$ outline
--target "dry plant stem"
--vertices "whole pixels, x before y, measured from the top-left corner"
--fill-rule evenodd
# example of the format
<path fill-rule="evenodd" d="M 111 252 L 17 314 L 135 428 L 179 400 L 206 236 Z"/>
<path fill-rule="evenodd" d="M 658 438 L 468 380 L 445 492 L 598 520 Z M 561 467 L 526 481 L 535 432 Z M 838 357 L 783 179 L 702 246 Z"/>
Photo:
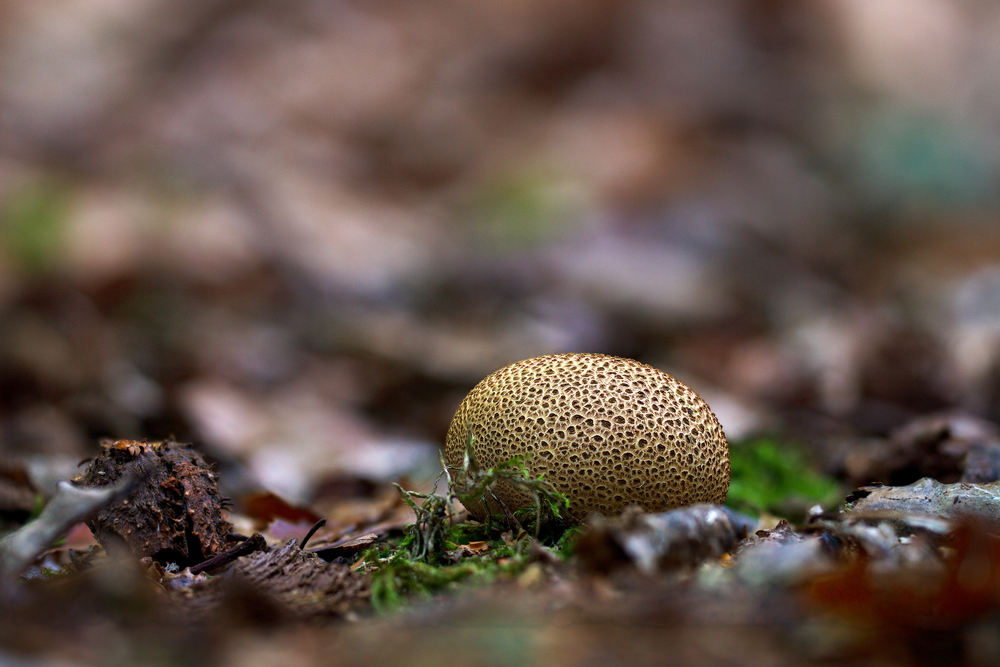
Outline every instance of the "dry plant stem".
<path fill-rule="evenodd" d="M 410 529 L 413 541 L 409 548 L 411 559 L 427 562 L 444 552 L 448 526 L 454 524 L 453 501 L 457 500 L 467 507 L 476 503 L 499 510 L 504 524 L 521 534 L 525 532 L 518 517 L 492 489 L 498 480 L 523 489 L 535 502 L 535 539 L 539 538 L 541 525 L 548 521 L 564 519 L 562 513 L 568 506 L 568 500 L 553 490 L 545 480 L 531 478 L 519 457 L 484 470 L 479 465 L 470 435 L 463 462 L 460 481 L 453 478 L 442 457 L 442 472 L 435 483 L 435 490 L 443 475 L 447 480 L 447 495 L 427 494 L 407 491 L 397 484 L 395 485 L 405 503 L 413 509 L 416 520 Z M 493 516 L 488 511 L 485 520 L 487 532 L 493 528 Z M 415 499 L 422 499 L 418 505 Z"/>
<path fill-rule="evenodd" d="M 513 487 L 523 489 L 531 498 L 536 511 L 535 538 L 539 537 L 541 524 L 547 520 L 562 520 L 569 501 L 554 489 L 551 484 L 541 478 L 533 479 L 523 463 L 528 456 L 519 456 L 483 471 L 478 459 L 475 447 L 475 437 L 469 430 L 461 470 L 462 486 L 454 483 L 446 465 L 445 470 L 448 477 L 450 497 L 459 500 L 465 507 L 476 506 L 487 508 L 496 507 L 502 515 L 506 525 L 523 533 L 523 528 L 515 513 L 494 489 L 497 482 L 503 482 Z M 485 521 L 488 531 L 492 528 L 493 517 L 492 512 L 486 511 Z"/>
<path fill-rule="evenodd" d="M 243 556 L 259 551 L 268 551 L 266 541 L 260 533 L 254 533 L 252 536 L 235 547 L 225 552 L 208 559 L 197 565 L 189 567 L 191 574 L 195 575 L 217 569 L 234 561 Z"/>
<path fill-rule="evenodd" d="M 433 554 L 443 550 L 445 530 L 445 525 L 451 525 L 454 518 L 449 506 L 451 501 L 451 496 L 445 497 L 435 494 L 425 494 L 406 491 L 399 484 L 394 484 L 399 492 L 403 500 L 414 512 L 416 520 L 411 529 L 414 536 L 414 543 L 410 550 L 411 556 L 418 560 L 426 560 Z M 421 504 L 417 505 L 413 498 L 418 498 L 424 500 Z"/>
<path fill-rule="evenodd" d="M 480 466 L 474 445 L 474 436 L 469 427 L 467 434 L 466 445 L 463 460 L 462 477 L 466 485 L 463 489 L 451 494 L 451 497 L 459 499 L 466 506 L 469 499 L 488 507 L 486 496 L 498 507 L 508 525 L 516 528 L 519 533 L 523 531 L 523 527 L 504 501 L 497 495 L 490 484 L 484 485 L 482 492 L 477 492 L 480 482 L 484 481 L 485 476 Z M 492 530 L 493 514 L 486 512 L 486 525 L 487 531 Z M 453 488 L 450 475 L 448 475 L 449 491 Z M 539 501 L 536 493 L 534 503 L 538 506 Z"/>
<path fill-rule="evenodd" d="M 322 518 L 313 525 L 307 533 L 303 539 L 300 547 L 304 551 L 309 541 L 315 534 L 319 529 L 325 526 L 327 522 L 327 518 Z"/>
<path fill-rule="evenodd" d="M 94 489 L 81 488 L 65 481 L 58 483 L 58 491 L 35 520 L 0 540 L 0 578 L 5 579 L 19 574 L 39 555 L 72 525 L 87 518 L 110 503 L 127 496 L 141 478 L 141 474 L 125 477 L 115 485 Z"/>

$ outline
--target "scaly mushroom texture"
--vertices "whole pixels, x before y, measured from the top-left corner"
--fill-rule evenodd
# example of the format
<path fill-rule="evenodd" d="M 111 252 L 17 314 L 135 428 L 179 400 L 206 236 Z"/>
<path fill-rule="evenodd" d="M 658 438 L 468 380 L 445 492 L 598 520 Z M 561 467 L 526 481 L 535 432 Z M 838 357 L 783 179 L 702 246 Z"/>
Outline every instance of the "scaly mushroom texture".
<path fill-rule="evenodd" d="M 453 480 L 461 486 L 466 449 L 471 440 L 480 469 L 484 470 L 520 455 L 526 455 L 526 467 L 533 477 L 541 476 L 570 499 L 569 519 L 580 522 L 591 512 L 609 516 L 618 514 L 631 503 L 653 513 L 696 503 L 722 503 L 731 481 L 728 444 L 720 424 L 708 405 L 690 388 L 668 374 L 634 360 L 596 354 L 567 353 L 535 357 L 506 366 L 483 379 L 460 404 L 446 436 L 445 463 Z M 493 488 L 494 495 L 512 511 L 534 504 L 530 492 L 501 480 Z M 485 519 L 485 509 L 480 501 L 467 509 L 478 519 Z M 500 509 L 488 498 L 491 514 Z"/>

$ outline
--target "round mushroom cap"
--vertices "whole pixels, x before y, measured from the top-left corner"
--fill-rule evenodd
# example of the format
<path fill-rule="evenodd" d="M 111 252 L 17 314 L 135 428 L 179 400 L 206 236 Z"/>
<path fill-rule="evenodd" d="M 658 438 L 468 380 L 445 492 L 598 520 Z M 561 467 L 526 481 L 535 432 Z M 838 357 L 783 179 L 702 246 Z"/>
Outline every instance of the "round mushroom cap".
<path fill-rule="evenodd" d="M 634 360 L 598 354 L 568 353 L 535 357 L 506 366 L 483 379 L 460 404 L 447 433 L 444 460 L 452 479 L 462 489 L 465 456 L 470 440 L 481 471 L 526 454 L 525 466 L 533 479 L 541 476 L 570 500 L 569 519 L 580 522 L 589 514 L 616 515 L 632 503 L 653 513 L 696 503 L 723 503 L 730 483 L 729 449 L 723 430 L 710 408 L 694 391 L 670 375 Z M 501 479 L 491 490 L 510 511 L 533 506 L 534 500 L 528 491 Z M 483 502 L 472 502 L 467 509 L 478 519 L 485 520 Z M 491 514 L 500 511 L 493 499 L 486 499 Z"/>

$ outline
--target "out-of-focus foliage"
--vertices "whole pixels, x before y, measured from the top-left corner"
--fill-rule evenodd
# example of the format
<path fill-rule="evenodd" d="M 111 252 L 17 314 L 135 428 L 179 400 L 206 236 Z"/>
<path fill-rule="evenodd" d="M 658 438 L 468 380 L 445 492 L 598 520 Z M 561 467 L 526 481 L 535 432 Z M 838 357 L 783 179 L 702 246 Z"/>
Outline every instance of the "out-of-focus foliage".
<path fill-rule="evenodd" d="M 541 171 L 528 171 L 507 175 L 483 184 L 482 190 L 473 196 L 468 213 L 474 230 L 484 249 L 494 252 L 514 251 L 537 247 L 565 235 L 567 229 L 584 211 L 579 189 Z"/>
<path fill-rule="evenodd" d="M 858 136 L 854 144 L 857 153 L 846 166 L 864 198 L 873 209 L 913 212 L 943 211 L 976 207 L 994 208 L 997 203 L 997 160 L 959 120 L 943 118 L 911 109 L 889 107 L 870 111 L 860 118 L 857 127 Z"/>
<path fill-rule="evenodd" d="M 27 275 L 34 276 L 59 267 L 66 242 L 66 227 L 70 198 L 65 185 L 55 178 L 38 180 L 28 185 L 15 189 L 5 201 L 0 201 L 0 243 L 5 254 L 18 270 Z"/>
<path fill-rule="evenodd" d="M 72 462 L 87 456 L 98 437 L 193 440 L 249 466 L 248 479 L 303 502 L 332 475 L 388 482 L 409 472 L 429 477 L 457 402 L 483 376 L 518 359 L 559 351 L 597 351 L 632 357 L 667 370 L 705 394 L 735 442 L 790 425 L 822 467 L 845 454 L 826 445 L 853 436 L 878 439 L 918 416 L 950 408 L 1000 420 L 1000 313 L 996 275 L 1000 262 L 1000 127 L 999 8 L 982 0 L 825 0 L 813 3 L 626 0 L 339 2 L 291 0 L 280 7 L 223 0 L 37 0 L 0 5 L 0 455 L 62 453 Z M 747 502 L 766 509 L 778 500 L 751 494 Z M 795 475 L 770 481 L 777 495 Z"/>

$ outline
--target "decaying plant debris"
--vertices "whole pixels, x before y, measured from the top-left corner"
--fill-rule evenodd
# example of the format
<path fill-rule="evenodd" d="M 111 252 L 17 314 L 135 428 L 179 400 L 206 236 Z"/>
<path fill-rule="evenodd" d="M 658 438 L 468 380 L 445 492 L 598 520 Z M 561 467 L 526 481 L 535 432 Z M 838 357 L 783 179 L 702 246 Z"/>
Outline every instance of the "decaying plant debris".
<path fill-rule="evenodd" d="M 690 650 L 690 637 L 720 631 L 714 624 L 723 617 L 734 636 L 718 645 L 734 651 L 736 638 L 753 627 L 756 639 L 778 651 L 799 632 L 817 632 L 825 641 L 811 644 L 789 665 L 861 655 L 873 659 L 870 633 L 889 633 L 880 645 L 912 665 L 931 664 L 926 656 L 965 656 L 972 645 L 977 655 L 991 655 L 976 632 L 988 627 L 1000 601 L 1000 546 L 991 512 L 996 484 L 942 484 L 928 479 L 907 487 L 866 487 L 855 493 L 839 512 L 815 508 L 799 526 L 783 520 L 768 528 L 723 506 L 701 505 L 651 515 L 634 506 L 617 518 L 594 518 L 571 530 L 544 514 L 497 515 L 487 524 L 468 519 L 455 502 L 488 492 L 487 481 L 502 477 L 537 491 L 541 507 L 557 512 L 563 501 L 514 462 L 477 472 L 441 494 L 399 490 L 401 502 L 413 511 L 413 523 L 381 534 L 358 527 L 354 536 L 304 550 L 296 538 L 271 545 L 259 534 L 186 566 L 151 555 L 142 541 L 128 559 L 91 559 L 84 573 L 72 568 L 31 588 L 31 597 L 19 596 L 17 620 L 0 630 L 5 642 L 39 615 L 60 582 L 78 582 L 74 599 L 91 596 L 97 604 L 106 604 L 108 581 L 118 578 L 141 591 L 129 604 L 155 605 L 158 625 L 195 638 L 221 622 L 237 633 L 260 627 L 291 628 L 306 620 L 317 631 L 352 642 L 352 652 L 377 663 L 396 664 L 415 647 L 429 655 L 441 655 L 422 630 L 429 622 L 449 633 L 486 627 L 511 628 L 537 640 L 541 633 L 597 651 L 596 638 L 623 651 L 628 641 L 645 641 L 636 629 L 654 627 Z M 163 445 L 121 442 L 105 446 L 102 457 L 117 457 L 141 473 L 118 501 L 104 495 L 101 516 L 112 527 L 144 506 L 154 517 L 169 510 L 130 502 L 149 481 Z M 116 573 L 142 558 L 144 577 Z M 188 447 L 171 444 L 165 450 L 184 452 L 183 461 L 200 461 Z M 177 494 L 163 493 L 157 501 L 171 508 Z M 345 618 L 361 621 L 351 629 L 339 625 Z M 161 483 L 168 492 L 176 487 L 169 475 Z M 703 664 L 689 655 L 683 664 Z M 420 614 L 393 614 L 404 608 Z M 107 469 L 105 460 L 90 472 Z M 659 664 L 639 658 L 635 664 Z"/>
<path fill-rule="evenodd" d="M 877 486 L 863 487 L 850 496 L 851 506 L 845 516 L 863 519 L 904 520 L 908 517 L 931 519 L 938 518 L 952 523 L 967 522 L 978 524 L 992 531 L 1000 530 L 1000 481 L 985 484 L 967 483 L 943 484 L 933 479 L 925 478 L 905 487 L 893 487 Z"/>
<path fill-rule="evenodd" d="M 422 515 L 432 508 L 439 518 L 449 514 L 447 507 L 456 499 L 465 507 L 479 508 L 479 512 L 486 520 L 488 530 L 496 518 L 506 526 L 520 530 L 522 519 L 530 518 L 537 536 L 543 525 L 556 523 L 565 526 L 565 515 L 571 503 L 564 494 L 557 492 L 547 480 L 530 474 L 524 463 L 525 455 L 519 455 L 507 461 L 499 461 L 493 466 L 483 467 L 477 458 L 475 438 L 469 431 L 460 466 L 449 468 L 442 457 L 443 474 L 447 480 L 448 498 L 430 496 L 425 506 L 417 509 L 403 492 L 404 496 L 418 514 L 418 526 Z M 532 506 L 513 511 L 497 494 L 494 489 L 498 484 L 533 499 Z M 427 528 L 433 528 L 434 524 L 428 524 Z"/>
<path fill-rule="evenodd" d="M 587 530 L 578 538 L 577 549 L 583 566 L 588 569 L 606 573 L 627 563 L 646 574 L 692 569 L 706 561 L 719 558 L 733 550 L 755 522 L 723 507 L 712 505 L 697 505 L 657 514 L 648 514 L 632 506 L 619 517 L 595 519 Z"/>
<path fill-rule="evenodd" d="M 302 549 L 296 540 L 292 539 L 279 548 L 259 550 L 238 559 L 232 567 L 222 575 L 211 579 L 196 576 L 165 574 L 163 580 L 179 609 L 196 615 L 200 621 L 224 608 L 245 617 L 260 620 L 312 620 L 341 617 L 349 612 L 363 607 L 369 598 L 370 578 L 344 564 L 327 562 Z"/>
<path fill-rule="evenodd" d="M 928 638 L 946 638 L 951 655 L 965 655 L 954 643 L 978 641 L 969 628 L 988 627 L 1000 603 L 999 482 L 946 484 L 927 478 L 907 486 L 866 486 L 854 491 L 840 509 L 814 507 L 798 525 L 785 520 L 767 524 L 719 505 L 696 505 L 653 515 L 633 506 L 617 517 L 593 517 L 572 528 L 559 519 L 567 501 L 541 478 L 532 479 L 519 459 L 483 469 L 471 447 L 454 479 L 445 468 L 431 492 L 406 491 L 397 483 L 398 504 L 414 512 L 410 524 L 355 525 L 354 530 L 318 547 L 302 548 L 327 520 L 318 521 L 300 540 L 269 541 L 259 532 L 247 538 L 234 534 L 217 487 L 218 477 L 191 446 L 172 442 L 110 441 L 73 485 L 66 483 L 36 522 L 0 541 L 0 551 L 7 574 L 18 572 L 67 528 L 69 521 L 91 514 L 89 525 L 112 559 L 89 556 L 36 583 L 29 598 L 0 587 L 0 603 L 18 604 L 24 624 L 43 613 L 48 593 L 69 582 L 84 596 L 108 597 L 107 582 L 118 579 L 139 591 L 128 604 L 156 604 L 158 621 L 190 634 L 221 620 L 235 628 L 292 627 L 304 621 L 332 632 L 346 618 L 374 626 L 401 609 L 422 609 L 423 618 L 462 628 L 477 616 L 467 606 L 477 600 L 491 613 L 506 609 L 534 620 L 530 632 L 554 631 L 549 616 L 606 629 L 621 621 L 697 628 L 725 602 L 735 628 L 760 627 L 775 641 L 806 617 L 827 640 L 820 651 L 805 658 L 837 658 L 867 650 L 869 633 L 889 633 L 900 641 L 893 648 L 913 665 L 941 653 Z M 482 522 L 471 519 L 459 506 L 485 500 L 498 480 L 524 488 L 537 500 L 534 508 L 512 512 L 497 503 L 498 513 Z M 394 632 L 420 645 L 420 632 L 403 617 Z M 286 507 L 278 514 L 308 521 L 318 516 L 310 510 Z M 375 643 L 365 650 L 380 660 L 386 645 Z M 928 439 L 942 439 L 941 422 L 933 422 Z M 60 511 L 67 503 L 80 505 L 78 513 Z M 975 465 L 971 443 L 964 460 Z M 0 633 L 17 633 L 17 622 Z M 502 592 L 502 603 L 487 591 Z M 364 631 L 355 640 L 365 647 Z"/>
<path fill-rule="evenodd" d="M 66 482 L 36 521 L 0 540 L 0 573 L 6 578 L 19 573 L 74 522 L 87 519 L 95 537 L 113 558 L 91 565 L 108 577 L 115 577 L 114 571 L 140 560 L 148 566 L 148 575 L 166 590 L 179 621 L 199 622 L 224 608 L 234 611 L 240 607 L 248 617 L 311 619 L 342 616 L 366 603 L 370 582 L 368 575 L 339 562 L 330 562 L 302 549 L 294 538 L 279 548 L 270 549 L 259 533 L 245 539 L 232 534 L 232 525 L 224 519 L 215 476 L 202 457 L 189 446 L 173 442 L 116 441 L 103 444 L 101 453 L 73 483 Z M 355 539 L 357 549 L 371 542 L 363 536 Z M 349 545 L 336 545 L 344 553 L 350 553 Z M 0 603 L 9 591 L 0 588 Z M 327 547 L 322 551 L 329 556 L 335 549 Z M 222 544 L 237 545 L 223 550 Z"/>
<path fill-rule="evenodd" d="M 126 496 L 141 479 L 136 476 L 123 476 L 115 483 L 93 489 L 80 488 L 68 482 L 61 482 L 57 492 L 37 518 L 23 527 L 0 538 L 0 586 L 10 577 L 18 575 L 47 548 L 75 524 L 115 500 Z"/>
<path fill-rule="evenodd" d="M 189 445 L 169 441 L 149 443 L 118 439 L 103 445 L 100 453 L 73 482 L 84 488 L 99 488 L 115 484 L 120 478 L 135 475 L 141 480 L 129 495 L 99 510 L 87 523 L 95 537 L 108 553 L 115 556 L 137 555 L 141 557 L 148 556 L 165 563 L 195 564 L 225 549 L 233 526 L 223 518 L 223 499 L 219 494 L 215 474 L 204 458 Z"/>
<path fill-rule="evenodd" d="M 992 482 L 1000 479 L 1000 429 L 990 422 L 961 412 L 949 412 L 929 415 L 911 421 L 896 429 L 884 439 L 877 439 L 845 448 L 845 455 L 840 463 L 843 473 L 849 482 L 859 486 L 877 482 L 888 485 L 903 486 L 926 476 L 945 483 L 960 481 L 974 483 Z"/>

